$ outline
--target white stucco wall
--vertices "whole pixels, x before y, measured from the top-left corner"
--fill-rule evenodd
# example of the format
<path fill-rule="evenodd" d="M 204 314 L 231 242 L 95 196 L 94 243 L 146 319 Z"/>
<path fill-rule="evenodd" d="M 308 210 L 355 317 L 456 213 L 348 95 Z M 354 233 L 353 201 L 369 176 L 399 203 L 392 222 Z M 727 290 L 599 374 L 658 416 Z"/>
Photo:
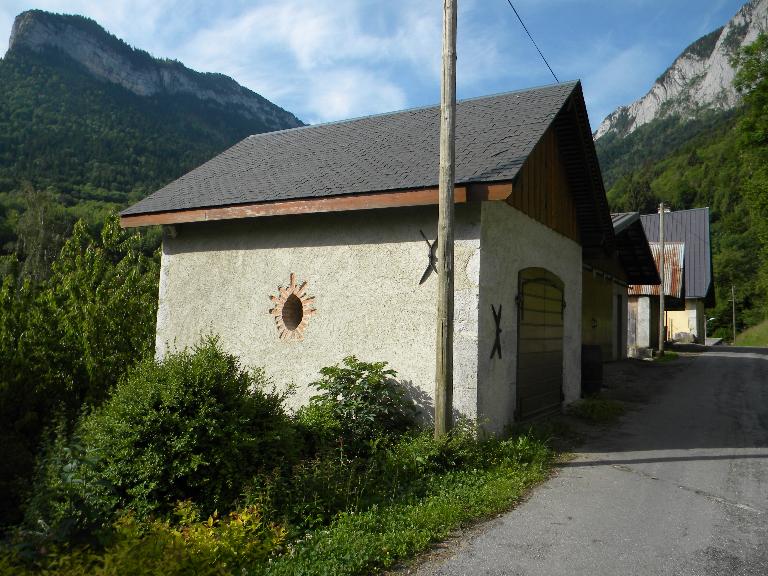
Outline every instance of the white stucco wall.
<path fill-rule="evenodd" d="M 565 283 L 564 350 L 563 366 L 565 403 L 579 399 L 581 386 L 581 316 L 582 294 L 582 261 L 581 246 L 502 202 L 484 202 L 482 206 L 482 227 L 480 277 L 481 287 L 480 296 L 478 360 L 478 418 L 487 421 L 486 427 L 493 432 L 499 432 L 512 421 L 516 400 L 517 340 L 517 308 L 515 300 L 518 290 L 518 273 L 525 268 L 542 267 L 557 275 Z M 501 332 L 502 358 L 490 358 L 495 336 L 495 324 L 490 304 L 497 306 L 502 305 Z"/>
<path fill-rule="evenodd" d="M 194 345 L 204 333 L 218 334 L 225 349 L 239 356 L 245 365 L 263 366 L 279 386 L 296 385 L 293 406 L 305 403 L 315 390 L 306 386 L 318 377 L 319 368 L 340 362 L 344 356 L 353 354 L 366 361 L 386 360 L 398 373 L 398 378 L 420 391 L 421 402 L 430 410 L 434 383 L 436 323 L 436 275 L 418 285 L 428 261 L 428 249 L 418 230 L 423 230 L 431 242 L 436 237 L 437 207 L 429 207 L 266 218 L 181 225 L 176 236 L 164 235 L 157 331 L 157 353 L 161 358 L 168 350 Z M 471 418 L 477 415 L 477 333 L 480 263 L 480 206 L 459 206 L 456 211 L 455 282 L 454 407 Z M 311 318 L 303 341 L 281 342 L 272 316 L 270 295 L 278 295 L 278 286 L 286 286 L 293 271 L 299 282 L 308 281 L 308 294 L 315 297 L 316 315 Z"/>
<path fill-rule="evenodd" d="M 628 308 L 628 291 L 627 286 L 613 282 L 613 360 L 620 360 L 627 357 L 627 330 Z"/>
<path fill-rule="evenodd" d="M 638 304 L 637 311 L 637 331 L 636 346 L 642 348 L 650 348 L 652 345 L 652 334 L 650 298 L 646 296 L 642 296 L 637 299 Z"/>

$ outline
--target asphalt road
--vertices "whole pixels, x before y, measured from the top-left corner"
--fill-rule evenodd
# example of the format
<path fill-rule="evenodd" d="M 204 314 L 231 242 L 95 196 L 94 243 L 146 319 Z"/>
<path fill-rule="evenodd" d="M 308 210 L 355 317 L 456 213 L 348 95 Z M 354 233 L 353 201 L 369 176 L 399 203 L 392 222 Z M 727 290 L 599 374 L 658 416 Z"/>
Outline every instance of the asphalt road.
<path fill-rule="evenodd" d="M 624 390 L 635 407 L 624 416 L 619 426 L 587 442 L 554 478 L 537 489 L 520 507 L 472 532 L 471 536 L 437 559 L 427 561 L 414 572 L 419 575 L 611 575 L 689 575 L 768 576 L 768 350 L 715 347 L 695 356 L 683 357 L 667 365 L 643 366 L 626 378 L 638 380 Z"/>

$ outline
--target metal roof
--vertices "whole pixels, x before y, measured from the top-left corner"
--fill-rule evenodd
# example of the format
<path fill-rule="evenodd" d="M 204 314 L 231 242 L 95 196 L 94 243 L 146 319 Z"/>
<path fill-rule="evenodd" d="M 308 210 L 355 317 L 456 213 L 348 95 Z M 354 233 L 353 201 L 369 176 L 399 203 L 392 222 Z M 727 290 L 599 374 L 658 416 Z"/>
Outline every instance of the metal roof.
<path fill-rule="evenodd" d="M 640 217 L 639 212 L 628 212 L 624 213 L 611 213 L 611 219 L 615 234 L 618 234 L 635 222 L 639 220 Z"/>
<path fill-rule="evenodd" d="M 665 272 L 664 295 L 680 299 L 684 297 L 683 287 L 685 274 L 684 266 L 685 244 L 678 242 L 668 242 L 665 238 L 664 253 L 664 268 Z M 629 285 L 628 295 L 647 295 L 660 296 L 660 284 L 654 285 L 639 285 L 635 284 Z M 650 242 L 649 245 L 658 271 L 661 255 L 661 244 L 657 242 Z"/>
<path fill-rule="evenodd" d="M 702 298 L 706 299 L 708 307 L 714 305 L 714 292 L 709 221 L 709 208 L 698 208 L 665 213 L 665 242 L 685 242 L 685 299 Z M 649 240 L 655 242 L 659 241 L 658 228 L 659 218 L 657 214 L 641 216 L 642 225 Z"/>
<path fill-rule="evenodd" d="M 303 127 L 251 136 L 122 212 L 126 216 L 227 206 L 436 187 L 438 183 L 439 149 L 439 106 L 433 106 L 339 122 Z M 604 187 L 592 139 L 580 82 L 576 81 L 462 101 L 456 105 L 456 184 L 509 181 L 514 180 L 523 164 L 546 131 L 552 127 L 557 136 L 577 211 L 582 246 L 612 248 L 614 239 Z"/>
<path fill-rule="evenodd" d="M 632 284 L 641 284 L 656 285 L 660 284 L 660 279 L 655 261 L 640 221 L 640 216 L 638 212 L 610 214 L 616 238 L 616 245 L 620 262 L 627 276 L 627 283 Z"/>

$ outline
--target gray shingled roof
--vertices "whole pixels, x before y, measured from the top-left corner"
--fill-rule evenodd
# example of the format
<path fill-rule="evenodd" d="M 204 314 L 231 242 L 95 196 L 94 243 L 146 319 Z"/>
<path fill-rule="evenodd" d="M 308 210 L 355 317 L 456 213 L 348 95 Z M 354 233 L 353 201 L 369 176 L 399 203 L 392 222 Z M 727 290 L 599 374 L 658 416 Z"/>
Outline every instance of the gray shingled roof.
<path fill-rule="evenodd" d="M 714 305 L 714 294 L 708 208 L 697 208 L 693 209 L 665 213 L 665 241 L 685 243 L 684 265 L 685 277 L 685 298 L 690 299 L 706 298 L 708 306 Z M 642 224 L 649 241 L 654 242 L 659 242 L 659 214 L 641 215 Z"/>
<path fill-rule="evenodd" d="M 619 259 L 627 275 L 627 282 L 630 284 L 657 285 L 661 283 L 654 257 L 643 229 L 638 212 L 629 212 L 627 213 L 611 213 L 611 220 L 613 225 Z"/>
<path fill-rule="evenodd" d="M 251 136 L 124 211 L 122 215 L 131 215 L 258 202 L 267 202 L 436 186 L 438 182 L 439 130 L 439 107 L 436 106 Z M 578 86 L 578 81 L 462 101 L 457 104 L 456 149 L 456 183 L 513 180 L 527 157 Z"/>

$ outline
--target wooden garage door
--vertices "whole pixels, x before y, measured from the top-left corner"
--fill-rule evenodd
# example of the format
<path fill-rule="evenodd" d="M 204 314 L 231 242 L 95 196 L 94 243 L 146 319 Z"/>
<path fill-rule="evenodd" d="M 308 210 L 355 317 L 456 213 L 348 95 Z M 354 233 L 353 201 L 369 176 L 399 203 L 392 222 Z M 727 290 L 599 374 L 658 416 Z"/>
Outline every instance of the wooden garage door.
<path fill-rule="evenodd" d="M 519 273 L 518 309 L 518 322 L 517 400 L 516 419 L 524 419 L 559 411 L 562 403 L 563 357 L 563 328 L 564 308 L 563 283 L 557 276 L 542 268 L 528 268 Z"/>

